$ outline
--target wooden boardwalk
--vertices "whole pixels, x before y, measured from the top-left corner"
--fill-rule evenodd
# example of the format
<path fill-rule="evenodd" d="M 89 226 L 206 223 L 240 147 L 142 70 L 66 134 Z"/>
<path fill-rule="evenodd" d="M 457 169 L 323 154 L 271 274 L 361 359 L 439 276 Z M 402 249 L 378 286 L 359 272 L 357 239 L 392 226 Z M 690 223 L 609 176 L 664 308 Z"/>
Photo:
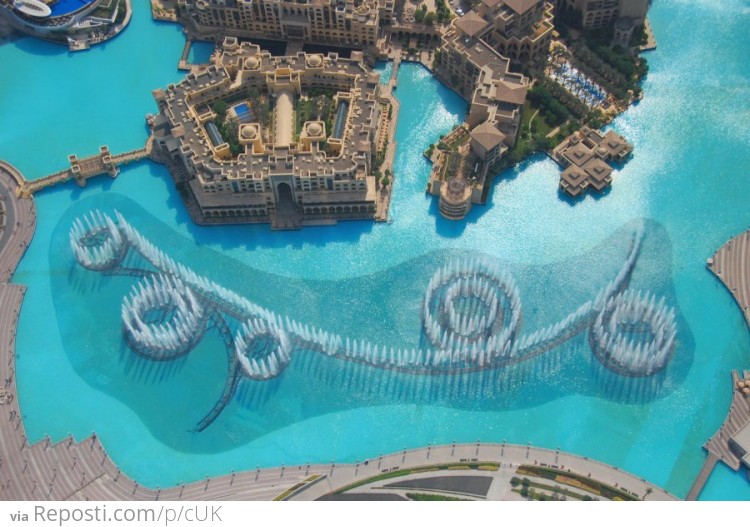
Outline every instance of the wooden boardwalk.
<path fill-rule="evenodd" d="M 690 489 L 686 498 L 686 501 L 696 501 L 711 474 L 716 464 L 719 460 L 713 453 L 709 453 L 700 472 L 699 473 Z"/>
<path fill-rule="evenodd" d="M 731 377 L 733 396 L 727 416 L 719 430 L 702 446 L 709 454 L 686 499 L 693 500 L 698 498 L 715 465 L 719 461 L 736 471 L 741 468 L 741 459 L 730 447 L 730 438 L 750 421 L 750 393 L 744 393 L 740 381 L 746 382 L 750 385 L 750 372 L 744 371 L 741 377 L 739 372 L 733 370 Z M 750 326 L 750 229 L 731 239 L 718 250 L 707 262 L 707 266 L 725 286 L 739 306 L 745 318 L 746 323 Z"/>
<path fill-rule="evenodd" d="M 729 447 L 729 439 L 750 421 L 750 401 L 745 393 L 737 386 L 740 380 L 750 382 L 750 376 L 746 371 L 742 379 L 737 371 L 732 371 L 733 396 L 731 405 L 725 421 L 717 432 L 705 443 L 704 448 L 735 471 L 739 470 L 741 466 L 741 458 Z"/>
<path fill-rule="evenodd" d="M 707 263 L 708 267 L 727 288 L 741 309 L 746 321 L 750 326 L 750 229 L 731 239 L 719 249 Z"/>
<path fill-rule="evenodd" d="M 696 500 L 708 479 L 715 464 L 720 461 L 737 472 L 741 467 L 741 459 L 730 446 L 730 439 L 743 427 L 750 422 L 750 401 L 749 394 L 744 393 L 739 381 L 747 382 L 750 386 L 750 372 L 745 371 L 741 378 L 738 371 L 732 371 L 731 378 L 733 393 L 732 403 L 726 418 L 719 430 L 703 445 L 704 449 L 708 452 L 708 456 L 701 471 L 696 478 L 687 496 L 686 500 Z"/>
<path fill-rule="evenodd" d="M 191 71 L 191 64 L 188 62 L 189 54 L 193 44 L 193 40 L 190 38 L 186 38 L 181 57 L 178 63 L 178 70 L 183 71 Z"/>
<path fill-rule="evenodd" d="M 4 206 L 5 224 L 0 232 L 0 283 L 4 283 L 9 281 L 17 265 L 33 237 L 36 223 L 36 210 L 33 200 L 16 200 L 16 191 L 25 181 L 21 173 L 14 167 L 8 163 L 0 160 L 0 192 L 4 199 Z"/>
<path fill-rule="evenodd" d="M 388 82 L 388 86 L 392 89 L 396 88 L 398 83 L 398 72 L 401 62 L 401 55 L 397 54 L 394 58 L 390 77 Z"/>

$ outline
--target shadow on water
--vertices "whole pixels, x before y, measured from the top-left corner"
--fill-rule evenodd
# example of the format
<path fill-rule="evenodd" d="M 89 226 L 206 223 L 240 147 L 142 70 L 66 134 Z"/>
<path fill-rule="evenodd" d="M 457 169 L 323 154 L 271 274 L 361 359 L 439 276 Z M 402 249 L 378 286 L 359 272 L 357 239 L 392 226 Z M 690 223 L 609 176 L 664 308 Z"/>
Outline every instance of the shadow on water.
<path fill-rule="evenodd" d="M 599 192 L 593 189 L 588 189 L 582 193 L 575 197 L 571 196 L 558 187 L 557 193 L 558 199 L 570 207 L 573 207 L 589 199 L 593 199 L 594 201 L 598 201 L 608 196 L 611 192 L 611 187 L 607 187 L 603 191 Z"/>
<path fill-rule="evenodd" d="M 334 230 L 327 226 L 313 227 L 305 227 L 306 230 L 315 229 L 315 236 L 310 236 L 309 232 L 304 232 L 300 230 L 284 231 L 273 231 L 273 236 L 270 224 L 246 224 L 215 226 L 198 226 L 191 222 L 187 223 L 188 230 L 198 243 L 206 243 L 217 244 L 223 250 L 243 249 L 250 252 L 259 248 L 288 248 L 301 249 L 308 245 L 322 247 L 332 243 L 355 243 L 364 235 L 372 231 L 375 227 L 372 221 L 341 221 Z"/>
<path fill-rule="evenodd" d="M 455 239 L 459 237 L 466 229 L 467 225 L 470 221 L 468 217 L 460 220 L 451 220 L 443 217 L 439 210 L 439 197 L 432 197 L 428 211 L 429 215 L 435 218 L 435 226 L 437 234 L 444 238 Z M 477 206 L 472 206 L 472 212 L 476 207 Z"/>
<path fill-rule="evenodd" d="M 270 224 L 202 225 L 195 224 L 190 217 L 181 194 L 173 189 L 174 184 L 166 167 L 152 162 L 148 162 L 150 176 L 162 180 L 169 189 L 166 205 L 173 215 L 168 221 L 184 226 L 197 244 L 217 245 L 223 250 L 241 249 L 247 251 L 251 251 L 261 248 L 284 248 L 288 247 L 300 249 L 307 245 L 321 247 L 331 243 L 356 243 L 362 236 L 371 232 L 376 227 L 374 222 L 366 220 L 342 220 L 332 229 L 328 226 L 306 227 L 302 230 L 280 231 L 272 231 Z M 314 237 L 309 234 L 312 229 L 315 233 Z"/>
<path fill-rule="evenodd" d="M 170 361 L 157 361 L 148 359 L 140 356 L 132 352 L 132 351 L 123 340 L 119 350 L 119 356 L 125 377 L 131 381 L 140 385 L 159 384 L 171 379 L 182 371 L 188 358 L 183 357 Z"/>
<path fill-rule="evenodd" d="M 58 44 L 27 36 L 17 36 L 8 43 L 27 53 L 40 56 L 53 56 L 66 55 L 71 56 L 75 53 L 69 51 L 66 45 Z"/>

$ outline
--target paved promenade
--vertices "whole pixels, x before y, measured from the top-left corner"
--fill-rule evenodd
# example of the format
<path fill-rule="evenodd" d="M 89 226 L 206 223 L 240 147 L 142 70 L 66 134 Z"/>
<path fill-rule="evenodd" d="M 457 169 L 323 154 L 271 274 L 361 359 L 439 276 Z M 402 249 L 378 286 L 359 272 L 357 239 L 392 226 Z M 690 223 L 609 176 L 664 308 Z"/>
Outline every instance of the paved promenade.
<path fill-rule="evenodd" d="M 0 283 L 8 282 L 32 238 L 36 223 L 36 211 L 33 200 L 16 198 L 16 192 L 24 182 L 23 177 L 17 169 L 4 161 L 0 161 L 0 195 L 3 200 L 5 215 L 5 224 L 0 233 Z M 0 310 L 5 307 L 0 303 Z"/>
<path fill-rule="evenodd" d="M 708 261 L 707 266 L 727 288 L 741 309 L 746 321 L 750 326 L 750 229 L 731 239 L 718 250 Z"/>
<path fill-rule="evenodd" d="M 312 469 L 327 476 L 296 494 L 294 500 L 313 500 L 357 482 L 390 471 L 450 463 L 497 463 L 501 465 L 496 477 L 502 480 L 493 485 L 494 490 L 487 498 L 506 499 L 510 497 L 510 479 L 519 465 L 544 465 L 592 478 L 598 481 L 627 491 L 647 500 L 678 500 L 675 496 L 639 477 L 604 463 L 564 452 L 521 445 L 477 442 L 479 443 L 446 445 L 414 449 L 371 458 L 366 463 L 339 465 L 316 466 Z M 475 476 L 493 476 L 493 471 L 470 471 Z M 438 475 L 439 472 L 415 473 L 412 478 Z M 460 471 L 449 470 L 450 475 L 459 475 Z M 379 482 L 378 486 L 389 484 L 390 480 Z M 369 486 L 365 490 L 380 492 Z M 362 492 L 362 489 L 355 489 L 351 492 Z"/>
<path fill-rule="evenodd" d="M 733 391 L 733 397 L 727 416 L 719 429 L 704 445 L 704 449 L 709 453 L 701 470 L 697 476 L 686 498 L 688 501 L 697 499 L 708 480 L 713 469 L 719 460 L 735 471 L 741 470 L 741 458 L 731 447 L 731 438 L 750 422 L 750 393 L 745 392 L 745 385 L 750 386 L 750 372 L 746 371 L 741 374 L 735 370 L 731 374 L 731 387 Z"/>

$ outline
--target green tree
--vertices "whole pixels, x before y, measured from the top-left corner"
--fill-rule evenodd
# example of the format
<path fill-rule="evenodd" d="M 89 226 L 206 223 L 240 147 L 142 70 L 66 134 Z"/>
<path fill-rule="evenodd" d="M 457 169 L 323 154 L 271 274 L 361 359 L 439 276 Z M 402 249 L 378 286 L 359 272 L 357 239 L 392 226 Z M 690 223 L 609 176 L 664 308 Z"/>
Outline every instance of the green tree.
<path fill-rule="evenodd" d="M 422 23 L 426 20 L 425 19 L 427 13 L 426 6 L 423 5 L 421 8 L 416 10 L 414 16 L 416 22 L 418 23 Z"/>
<path fill-rule="evenodd" d="M 211 108 L 218 116 L 220 121 L 223 121 L 225 119 L 228 106 L 226 102 L 222 100 L 218 100 L 211 104 Z"/>
<path fill-rule="evenodd" d="M 536 135 L 534 138 L 535 145 L 537 150 L 546 151 L 552 149 L 552 140 L 542 135 Z"/>

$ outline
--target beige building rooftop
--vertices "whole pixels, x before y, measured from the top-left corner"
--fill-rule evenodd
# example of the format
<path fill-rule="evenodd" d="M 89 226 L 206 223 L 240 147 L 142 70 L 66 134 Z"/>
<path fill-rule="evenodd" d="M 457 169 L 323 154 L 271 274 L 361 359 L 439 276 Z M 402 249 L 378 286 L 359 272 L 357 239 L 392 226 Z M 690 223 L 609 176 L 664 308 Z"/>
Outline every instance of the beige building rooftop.
<path fill-rule="evenodd" d="M 471 140 L 476 142 L 486 150 L 490 150 L 502 143 L 505 139 L 505 135 L 501 132 L 492 124 L 488 121 L 486 121 L 475 127 L 470 133 Z"/>
<path fill-rule="evenodd" d="M 504 79 L 497 82 L 496 94 L 495 96 L 497 101 L 502 102 L 506 102 L 518 105 L 523 105 L 525 101 L 528 90 L 528 83 L 509 82 L 511 81 Z"/>
<path fill-rule="evenodd" d="M 604 161 L 613 161 L 622 162 L 632 153 L 633 147 L 622 136 L 611 130 L 603 134 L 599 131 L 584 127 L 562 141 L 552 152 L 553 159 L 564 168 L 560 181 L 560 189 L 572 196 L 577 196 L 589 187 L 602 191 L 611 184 L 613 168 Z"/>
<path fill-rule="evenodd" d="M 455 21 L 456 27 L 465 34 L 470 37 L 474 37 L 488 27 L 489 24 L 473 10 L 467 13 Z"/>
<path fill-rule="evenodd" d="M 539 4 L 541 0 L 501 0 L 509 7 L 518 14 L 521 15 L 525 13 L 533 7 Z"/>

